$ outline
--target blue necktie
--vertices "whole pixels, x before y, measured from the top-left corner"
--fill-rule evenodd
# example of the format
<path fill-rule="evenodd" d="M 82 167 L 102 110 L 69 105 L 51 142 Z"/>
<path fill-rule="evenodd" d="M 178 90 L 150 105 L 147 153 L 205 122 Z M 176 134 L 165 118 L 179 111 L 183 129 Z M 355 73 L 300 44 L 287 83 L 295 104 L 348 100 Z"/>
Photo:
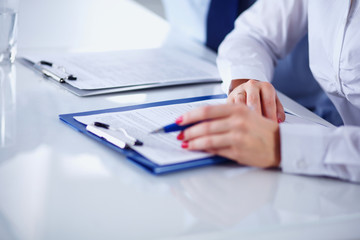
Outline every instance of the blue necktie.
<path fill-rule="evenodd" d="M 239 15 L 241 13 L 251 6 L 256 0 L 211 0 L 208 12 L 207 19 L 207 31 L 206 46 L 213 50 L 217 52 L 218 48 L 220 44 L 228 33 L 233 30 L 234 26 L 234 22 Z"/>

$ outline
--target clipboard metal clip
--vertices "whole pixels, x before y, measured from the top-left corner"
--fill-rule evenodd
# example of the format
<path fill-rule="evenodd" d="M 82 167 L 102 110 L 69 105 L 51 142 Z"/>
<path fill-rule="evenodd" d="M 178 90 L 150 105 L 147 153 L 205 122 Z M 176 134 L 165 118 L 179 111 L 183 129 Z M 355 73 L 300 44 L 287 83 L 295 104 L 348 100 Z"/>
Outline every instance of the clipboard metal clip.
<path fill-rule="evenodd" d="M 17 59 L 26 66 L 27 66 L 40 73 L 45 77 L 47 78 L 51 78 L 59 82 L 60 83 L 64 83 L 68 80 L 73 81 L 78 79 L 73 74 L 69 74 L 64 67 L 60 66 L 58 66 L 50 62 L 46 61 L 40 61 L 36 63 L 26 58 L 22 57 L 22 58 Z"/>
<path fill-rule="evenodd" d="M 74 81 L 72 80 L 77 80 L 77 76 L 76 78 L 73 74 L 69 74 L 63 66 L 58 66 L 50 62 L 42 60 L 34 64 L 34 68 L 41 72 L 45 77 L 49 77 L 61 83 L 63 83 L 69 80 Z"/>

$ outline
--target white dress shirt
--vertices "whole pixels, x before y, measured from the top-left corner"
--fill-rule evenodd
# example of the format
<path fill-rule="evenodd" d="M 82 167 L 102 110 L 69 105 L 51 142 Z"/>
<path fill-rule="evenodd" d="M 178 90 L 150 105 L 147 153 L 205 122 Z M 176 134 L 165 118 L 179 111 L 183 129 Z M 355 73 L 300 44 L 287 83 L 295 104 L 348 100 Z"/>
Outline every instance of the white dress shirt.
<path fill-rule="evenodd" d="M 229 34 L 220 47 L 218 61 L 219 70 L 227 89 L 232 79 L 257 79 L 263 81 L 271 81 L 275 65 L 278 59 L 284 57 L 308 31 L 309 37 L 310 67 L 316 79 L 333 102 L 343 119 L 345 126 L 333 129 L 329 129 L 319 126 L 280 124 L 281 144 L 281 167 L 284 172 L 303 174 L 332 176 L 352 181 L 360 182 L 360 7 L 359 0 L 318 0 L 314 1 L 300 0 L 260 0 L 237 19 L 235 30 Z"/>

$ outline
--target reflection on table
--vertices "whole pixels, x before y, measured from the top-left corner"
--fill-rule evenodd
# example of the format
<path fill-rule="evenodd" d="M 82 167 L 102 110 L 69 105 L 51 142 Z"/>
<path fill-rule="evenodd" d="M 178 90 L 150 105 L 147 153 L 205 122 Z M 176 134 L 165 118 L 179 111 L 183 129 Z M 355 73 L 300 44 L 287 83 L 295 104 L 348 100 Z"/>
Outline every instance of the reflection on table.
<path fill-rule="evenodd" d="M 222 171 L 194 175 L 182 179 L 171 187 L 172 193 L 198 222 L 204 221 L 210 224 L 216 229 L 225 229 L 229 228 L 242 229 L 279 225 L 289 225 L 298 223 L 317 222 L 332 220 L 348 215 L 355 215 L 360 213 L 360 206 L 356 200 L 360 194 L 360 189 L 358 185 L 331 179 L 321 179 L 313 177 L 309 177 L 281 174 L 276 170 L 264 171 L 256 168 L 242 167 L 235 164 Z"/>

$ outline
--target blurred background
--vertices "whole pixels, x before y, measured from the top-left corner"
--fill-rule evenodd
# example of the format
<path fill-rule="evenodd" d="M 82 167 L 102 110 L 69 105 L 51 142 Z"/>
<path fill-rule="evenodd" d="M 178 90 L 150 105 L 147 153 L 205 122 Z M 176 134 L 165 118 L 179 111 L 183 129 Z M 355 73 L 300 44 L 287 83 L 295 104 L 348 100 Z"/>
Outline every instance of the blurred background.
<path fill-rule="evenodd" d="M 62 0 L 31 0 L 27 1 L 20 1 L 19 12 L 18 16 L 19 22 L 18 47 L 20 55 L 28 50 L 35 51 L 105 51 L 160 47 L 166 38 L 169 30 L 169 25 L 166 21 L 163 7 L 162 0 Z"/>
<path fill-rule="evenodd" d="M 134 0 L 145 7 L 155 13 L 161 17 L 165 18 L 164 7 L 163 9 L 162 1 L 160 0 Z"/>

